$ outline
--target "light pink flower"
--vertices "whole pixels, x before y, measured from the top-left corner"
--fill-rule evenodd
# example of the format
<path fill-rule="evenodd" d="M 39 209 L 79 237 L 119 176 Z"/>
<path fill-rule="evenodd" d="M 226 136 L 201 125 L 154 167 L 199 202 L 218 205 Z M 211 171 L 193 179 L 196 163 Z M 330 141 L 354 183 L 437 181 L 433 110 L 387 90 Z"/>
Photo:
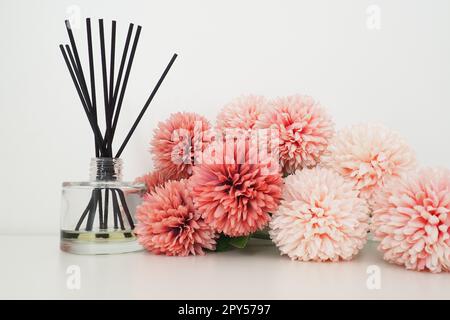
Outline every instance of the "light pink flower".
<path fill-rule="evenodd" d="M 358 197 L 358 192 L 353 188 L 353 184 L 332 170 L 317 167 L 312 169 L 305 169 L 285 178 L 285 186 L 283 192 L 283 199 L 278 209 L 274 214 L 270 223 L 270 236 L 282 254 L 287 254 L 292 260 L 309 261 L 330 261 L 349 260 L 362 249 L 367 239 L 369 211 L 366 201 Z"/>
<path fill-rule="evenodd" d="M 168 181 L 167 176 L 161 173 L 160 171 L 156 170 L 157 171 L 150 172 L 142 176 L 135 179 L 135 182 L 142 183 L 144 183 L 147 189 L 148 194 L 149 193 L 155 190 L 155 188 L 161 186 L 167 181 Z"/>
<path fill-rule="evenodd" d="M 204 219 L 209 224 L 218 232 L 222 232 L 229 236 L 245 236 L 265 227 L 270 219 L 269 212 L 276 210 L 281 196 L 282 179 L 277 166 L 276 171 L 272 167 L 271 159 L 261 159 L 253 164 L 250 160 L 248 144 L 243 154 L 239 153 L 238 143 L 234 144 L 230 152 L 225 151 L 227 145 L 217 142 L 210 144 L 210 149 L 214 149 L 216 157 L 221 160 L 206 162 L 193 168 L 194 173 L 190 179 L 190 184 L 196 208 L 201 212 Z"/>
<path fill-rule="evenodd" d="M 356 187 L 360 192 L 361 197 L 368 200 L 370 204 L 373 192 L 384 185 L 387 180 L 397 178 L 414 168 L 415 164 L 415 156 L 412 150 L 398 134 L 381 125 L 367 124 L 369 125 L 357 125 L 341 130 L 332 141 L 329 147 L 329 150 L 323 158 L 324 165 L 333 169 L 345 177 L 350 179 L 355 182 Z"/>
<path fill-rule="evenodd" d="M 156 187 L 155 190 L 148 194 L 145 201 L 137 208 L 136 218 L 138 222 L 135 231 L 139 241 L 147 250 L 156 254 L 161 254 L 172 256 L 203 255 L 205 249 L 214 250 L 216 245 L 215 234 L 211 227 L 202 219 L 200 213 L 196 212 L 193 203 L 192 198 L 189 193 L 186 180 L 172 181 L 167 182 L 161 187 Z"/>
<path fill-rule="evenodd" d="M 334 125 L 329 116 L 322 107 L 309 96 L 296 95 L 277 99 L 270 103 L 270 108 L 260 116 L 256 124 L 256 128 L 261 128 L 277 130 L 279 135 L 279 155 L 284 174 L 290 174 L 299 169 L 316 166 L 319 162 L 322 155 L 326 149 L 330 140 L 334 133 Z"/>
<path fill-rule="evenodd" d="M 163 122 L 160 122 L 154 132 L 154 136 L 151 142 L 151 149 L 156 169 L 161 171 L 167 178 L 176 180 L 189 177 L 192 173 L 192 168 L 198 158 L 209 142 L 209 136 L 203 132 L 210 129 L 210 125 L 207 119 L 195 113 L 179 113 L 171 114 L 169 119 Z"/>
<path fill-rule="evenodd" d="M 267 108 L 267 100 L 261 96 L 250 95 L 248 96 L 241 96 L 225 106 L 217 116 L 217 126 L 219 130 L 230 129 L 242 129 L 247 130 L 252 129 L 261 113 Z"/>
<path fill-rule="evenodd" d="M 390 181 L 384 188 L 375 193 L 374 210 L 372 220 L 372 229 L 375 235 L 375 239 L 380 241 L 378 248 L 384 255 L 384 259 L 392 263 L 404 266 L 408 269 L 421 271 L 428 270 L 434 273 L 445 271 L 450 271 L 450 171 L 445 169 L 423 169 L 417 172 L 410 173 L 407 177 Z"/>

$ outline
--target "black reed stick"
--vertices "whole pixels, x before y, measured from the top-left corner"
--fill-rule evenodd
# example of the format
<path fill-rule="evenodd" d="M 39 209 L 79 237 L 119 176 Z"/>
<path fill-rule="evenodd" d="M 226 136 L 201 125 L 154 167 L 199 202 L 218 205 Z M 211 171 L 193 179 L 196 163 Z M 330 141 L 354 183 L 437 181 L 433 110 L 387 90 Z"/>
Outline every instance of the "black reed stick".
<path fill-rule="evenodd" d="M 114 228 L 115 230 L 118 229 L 118 223 L 117 212 L 118 210 L 113 200 L 113 214 L 114 224 Z M 111 194 L 113 194 L 112 191 Z"/>
<path fill-rule="evenodd" d="M 120 201 L 124 210 L 126 216 L 131 229 L 134 229 L 134 223 L 131 214 L 127 205 L 125 197 L 123 191 L 119 189 L 116 189 L 117 192 L 119 196 Z"/>
<path fill-rule="evenodd" d="M 114 197 L 114 192 L 111 188 L 110 192 L 111 190 L 112 201 L 113 213 L 114 229 L 118 229 L 118 222 L 117 213 L 119 209 L 118 208 L 117 201 L 114 201 L 115 195 Z"/>
<path fill-rule="evenodd" d="M 103 19 L 99 19 L 99 32 L 100 38 L 101 58 L 102 66 L 103 86 L 104 102 L 105 112 L 106 134 L 105 133 L 106 141 L 106 152 L 105 156 L 108 157 L 110 156 L 110 146 L 109 142 L 111 138 L 111 132 L 109 123 L 109 104 L 108 97 L 109 99 L 108 90 L 108 81 L 106 59 L 105 41 L 104 34 L 104 28 Z"/>
<path fill-rule="evenodd" d="M 101 189 L 98 189 L 98 198 L 99 216 L 99 228 L 101 229 L 105 229 L 104 224 L 103 210 L 102 191 Z"/>
<path fill-rule="evenodd" d="M 122 213 L 120 209 L 120 205 L 119 207 L 117 196 L 116 198 L 117 208 L 117 214 L 119 222 L 119 223 L 121 230 L 125 230 L 124 222 L 123 220 Z"/>
<path fill-rule="evenodd" d="M 109 191 L 106 187 L 105 189 L 105 201 L 104 218 L 103 220 L 104 224 L 104 229 L 107 229 L 108 227 L 108 220 L 109 202 Z"/>
<path fill-rule="evenodd" d="M 91 26 L 91 22 L 90 18 L 87 18 L 86 21 L 87 35 L 88 49 L 89 65 L 90 73 L 91 95 L 92 102 L 91 102 L 94 119 L 94 121 L 98 123 L 97 114 L 96 101 L 95 78 L 94 61 L 93 54 L 92 37 Z M 95 151 L 96 157 L 100 157 L 100 147 L 96 141 L 95 143 Z"/>
<path fill-rule="evenodd" d="M 123 231 L 125 229 L 123 224 L 123 220 L 121 215 L 120 208 L 118 202 L 117 197 L 115 193 L 115 189 L 111 189 L 111 193 L 113 202 L 114 216 L 114 228 L 118 230 L 118 226 L 117 222 L 119 221 L 120 225 L 120 227 Z"/>
<path fill-rule="evenodd" d="M 70 74 L 83 107 L 94 134 L 94 136 L 98 144 L 101 146 L 103 145 L 103 140 L 97 124 L 95 123 L 94 122 L 89 111 L 85 100 L 80 88 L 77 78 L 69 60 L 68 56 L 66 53 L 63 45 L 60 45 L 60 49 Z M 70 51 L 67 52 L 70 54 Z"/>
<path fill-rule="evenodd" d="M 177 54 L 174 54 L 171 59 L 157 83 L 141 111 L 130 130 L 118 151 L 115 157 L 118 158 L 122 153 L 127 144 L 134 132 L 136 128 L 154 97 L 159 88 L 177 57 Z"/>
<path fill-rule="evenodd" d="M 94 189 L 92 192 L 92 202 L 89 213 L 85 229 L 87 231 L 92 231 L 93 227 L 94 220 L 96 211 L 97 211 L 98 197 L 98 189 Z"/>
<path fill-rule="evenodd" d="M 99 138 L 99 142 L 102 142 L 103 140 L 98 124 L 98 123 L 94 118 L 92 114 L 93 113 L 89 111 L 89 102 L 86 94 L 82 97 L 84 97 L 84 102 L 85 110 L 90 120 L 91 124 L 94 128 L 94 130 Z M 80 84 L 81 80 L 80 78 L 81 76 L 75 65 L 76 63 L 71 51 L 70 46 L 66 45 L 66 50 L 70 61 L 76 78 L 77 78 L 78 84 Z M 81 91 L 81 93 L 83 93 L 83 89 L 84 88 L 80 87 Z"/>
<path fill-rule="evenodd" d="M 114 73 L 115 59 L 115 53 L 116 31 L 116 21 L 112 21 L 111 41 L 111 45 L 110 66 L 110 80 L 108 108 L 109 108 L 109 126 L 111 127 L 112 120 L 114 112 L 114 102 L 113 98 L 114 90 L 114 79 L 115 71 Z M 112 130 L 111 132 L 111 136 L 108 142 L 109 144 L 109 149 L 112 150 Z"/>
<path fill-rule="evenodd" d="M 93 198 L 92 195 L 90 200 L 87 206 L 83 212 L 75 228 L 75 231 L 79 231 L 80 228 L 88 212 L 89 212 L 92 205 Z"/>
<path fill-rule="evenodd" d="M 123 51 L 120 65 L 113 97 L 113 106 L 116 103 L 122 78 L 124 68 L 128 51 L 132 33 L 134 25 L 130 23 L 127 35 L 126 40 Z M 115 127 L 116 129 L 117 122 L 116 115 L 114 115 L 114 121 L 112 131 L 113 137 L 114 139 Z"/>
<path fill-rule="evenodd" d="M 83 71 L 81 62 L 79 57 L 77 48 L 76 44 L 71 27 L 69 20 L 65 20 L 65 23 L 69 38 L 71 44 L 71 48 L 74 55 L 76 64 L 75 63 L 76 70 L 80 75 L 79 79 L 81 88 L 85 95 L 87 105 L 91 108 L 90 101 L 89 93 L 88 93 Z"/>
<path fill-rule="evenodd" d="M 126 70 L 124 80 L 117 105 L 116 113 L 115 114 L 113 124 L 113 133 L 115 133 L 120 113 L 123 100 L 128 81 L 130 75 L 131 69 L 133 62 L 141 31 L 142 27 L 138 26 L 133 43 L 131 51 Z"/>
<path fill-rule="evenodd" d="M 72 53 L 71 47 L 68 45 L 65 46 L 67 52 L 73 69 L 77 78 L 82 93 L 84 97 L 84 100 L 91 116 L 93 119 L 92 106 L 90 105 L 89 94 L 87 91 L 87 88 L 81 85 L 84 80 L 81 75 L 79 70 L 76 66 L 76 61 Z"/>

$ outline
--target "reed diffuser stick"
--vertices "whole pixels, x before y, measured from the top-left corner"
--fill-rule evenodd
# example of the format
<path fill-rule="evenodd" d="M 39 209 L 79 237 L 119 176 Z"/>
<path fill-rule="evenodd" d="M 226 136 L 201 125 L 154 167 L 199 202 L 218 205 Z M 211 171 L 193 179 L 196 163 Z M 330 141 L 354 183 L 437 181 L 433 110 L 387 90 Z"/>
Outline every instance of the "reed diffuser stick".
<path fill-rule="evenodd" d="M 109 129 L 110 131 L 108 141 L 109 144 L 108 149 L 111 150 L 111 156 L 112 154 L 112 141 L 113 137 L 112 128 L 112 122 L 114 111 L 114 104 L 113 97 L 114 83 L 115 51 L 116 28 L 116 21 L 112 21 L 111 41 L 111 45 L 110 47 L 111 51 L 110 58 L 110 68 L 109 72 L 110 78 L 110 85 L 109 90 L 108 107 L 109 111 L 108 122 Z"/>
<path fill-rule="evenodd" d="M 71 45 L 72 52 L 75 59 L 74 67 L 76 72 L 80 75 L 79 79 L 80 86 L 85 96 L 87 105 L 88 106 L 90 110 L 92 107 L 90 103 L 90 99 L 87 87 L 84 76 L 82 65 L 79 57 L 77 48 L 75 40 L 73 34 L 71 26 L 69 20 L 65 21 L 66 28 L 69 38 Z"/>
<path fill-rule="evenodd" d="M 116 85 L 114 91 L 113 100 L 113 104 L 115 105 L 116 104 L 120 86 L 122 80 L 123 72 L 126 60 L 130 42 L 133 29 L 134 25 L 130 23 L 123 52 L 120 65 L 119 70 L 117 77 Z M 119 115 L 115 109 L 114 115 L 114 119 L 112 128 L 113 138 L 115 133 L 116 128 L 118 119 L 118 115 Z M 122 99 L 123 101 L 123 96 Z"/>
<path fill-rule="evenodd" d="M 109 113 L 110 113 L 108 97 L 109 97 L 108 92 L 108 77 L 107 73 L 106 52 L 105 45 L 104 28 L 103 19 L 99 19 L 99 31 L 100 39 L 101 57 L 102 71 L 103 87 L 104 105 L 105 109 L 105 113 L 106 135 L 105 133 L 106 141 L 106 152 L 105 157 L 110 157 L 111 149 L 110 151 L 111 145 L 109 142 L 111 138 L 111 131 L 109 119 Z"/>
<path fill-rule="evenodd" d="M 78 94 L 84 110 L 85 112 L 94 134 L 95 139 L 99 145 L 103 145 L 103 140 L 96 124 L 92 118 L 79 85 L 78 82 L 77 77 L 70 63 L 67 53 L 66 53 L 63 45 L 60 45 L 60 49 L 72 79 L 75 87 Z"/>
<path fill-rule="evenodd" d="M 114 189 L 111 190 L 111 191 L 113 202 L 114 213 L 115 221 L 115 229 L 117 229 L 117 221 L 119 222 L 121 231 L 122 230 L 125 230 L 123 220 L 118 202 L 117 196 L 115 192 L 117 191 Z"/>
<path fill-rule="evenodd" d="M 93 50 L 92 41 L 91 22 L 90 18 L 87 18 L 86 21 L 87 36 L 88 50 L 89 63 L 90 75 L 91 93 L 91 97 L 92 101 L 91 102 L 94 119 L 95 122 L 98 123 L 97 114 L 96 99 L 95 78 Z M 100 147 L 95 140 L 95 151 L 96 157 L 100 157 Z"/>
<path fill-rule="evenodd" d="M 177 54 L 174 54 L 157 83 L 141 111 L 130 130 L 118 151 L 115 157 L 118 158 L 122 153 L 127 144 L 134 132 L 136 128 L 146 111 L 158 90 L 165 78 L 170 69 L 177 57 Z"/>
<path fill-rule="evenodd" d="M 103 207 L 102 193 L 102 189 L 98 189 L 98 198 L 99 216 L 99 228 L 101 229 L 105 229 L 104 224 Z"/>
<path fill-rule="evenodd" d="M 117 194 L 118 193 L 120 201 L 121 201 L 123 208 L 129 224 L 132 229 L 134 229 L 134 223 L 125 198 L 123 191 L 119 189 L 116 189 Z"/>
<path fill-rule="evenodd" d="M 90 210 L 92 205 L 93 197 L 93 193 L 91 197 L 91 198 L 88 204 L 82 214 L 75 228 L 75 231 L 78 231 L 80 228 L 87 214 Z"/>
<path fill-rule="evenodd" d="M 98 199 L 98 189 L 94 189 L 92 193 L 92 201 L 85 229 L 87 231 L 92 231 L 93 227 L 94 220 L 95 218 L 95 214 L 97 209 Z"/>
<path fill-rule="evenodd" d="M 131 70 L 134 58 L 138 43 L 142 27 L 138 26 L 133 43 L 130 55 L 125 73 L 124 79 L 117 106 L 116 113 L 114 118 L 113 127 L 113 131 L 115 134 L 115 132 L 119 117 L 124 96 Z"/>
<path fill-rule="evenodd" d="M 108 225 L 108 221 L 109 207 L 109 190 L 107 189 L 105 189 L 105 201 L 104 216 L 104 220 L 103 218 L 104 224 L 104 229 L 107 229 Z"/>

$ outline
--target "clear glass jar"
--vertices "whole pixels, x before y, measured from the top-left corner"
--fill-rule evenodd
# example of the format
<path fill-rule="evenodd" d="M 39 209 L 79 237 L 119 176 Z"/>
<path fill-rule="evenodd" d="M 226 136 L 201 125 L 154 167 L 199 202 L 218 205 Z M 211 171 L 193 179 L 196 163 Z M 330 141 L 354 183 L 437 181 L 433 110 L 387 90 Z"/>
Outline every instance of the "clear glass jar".
<path fill-rule="evenodd" d="M 77 254 L 103 254 L 124 253 L 143 249 L 137 241 L 134 231 L 135 221 L 135 210 L 145 191 L 145 184 L 122 182 L 122 160 L 113 158 L 92 158 L 90 172 L 90 181 L 84 182 L 64 182 L 62 188 L 61 235 L 60 248 L 64 251 Z"/>

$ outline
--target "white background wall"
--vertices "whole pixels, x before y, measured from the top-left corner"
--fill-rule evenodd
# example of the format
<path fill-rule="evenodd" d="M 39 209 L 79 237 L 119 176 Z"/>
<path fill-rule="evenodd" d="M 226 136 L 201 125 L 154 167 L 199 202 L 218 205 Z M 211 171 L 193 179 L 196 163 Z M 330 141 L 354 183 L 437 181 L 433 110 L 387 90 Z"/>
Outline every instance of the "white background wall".
<path fill-rule="evenodd" d="M 93 149 L 91 132 L 57 45 L 68 42 L 64 24 L 65 18 L 79 8 L 83 27 L 75 32 L 82 58 L 86 62 L 84 17 L 118 20 L 118 43 L 123 44 L 129 21 L 141 24 L 143 29 L 133 67 L 117 135 L 119 141 L 124 136 L 173 52 L 179 53 L 179 57 L 123 156 L 126 166 L 125 177 L 130 180 L 152 167 L 147 143 L 157 122 L 166 118 L 170 113 L 183 110 L 200 112 L 212 120 L 220 107 L 231 99 L 242 94 L 253 93 L 273 97 L 297 93 L 311 94 L 327 106 L 334 117 L 338 128 L 357 122 L 382 122 L 402 133 L 415 149 L 419 160 L 426 165 L 450 166 L 450 18 L 450 2 L 446 0 L 388 0 L 228 1 L 195 0 L 185 1 L 49 1 L 0 0 L 0 233 L 57 233 L 59 226 L 60 186 L 64 180 L 86 180 L 88 173 L 88 165 Z M 374 30 L 367 27 L 367 7 L 377 5 L 381 14 L 381 29 Z"/>

